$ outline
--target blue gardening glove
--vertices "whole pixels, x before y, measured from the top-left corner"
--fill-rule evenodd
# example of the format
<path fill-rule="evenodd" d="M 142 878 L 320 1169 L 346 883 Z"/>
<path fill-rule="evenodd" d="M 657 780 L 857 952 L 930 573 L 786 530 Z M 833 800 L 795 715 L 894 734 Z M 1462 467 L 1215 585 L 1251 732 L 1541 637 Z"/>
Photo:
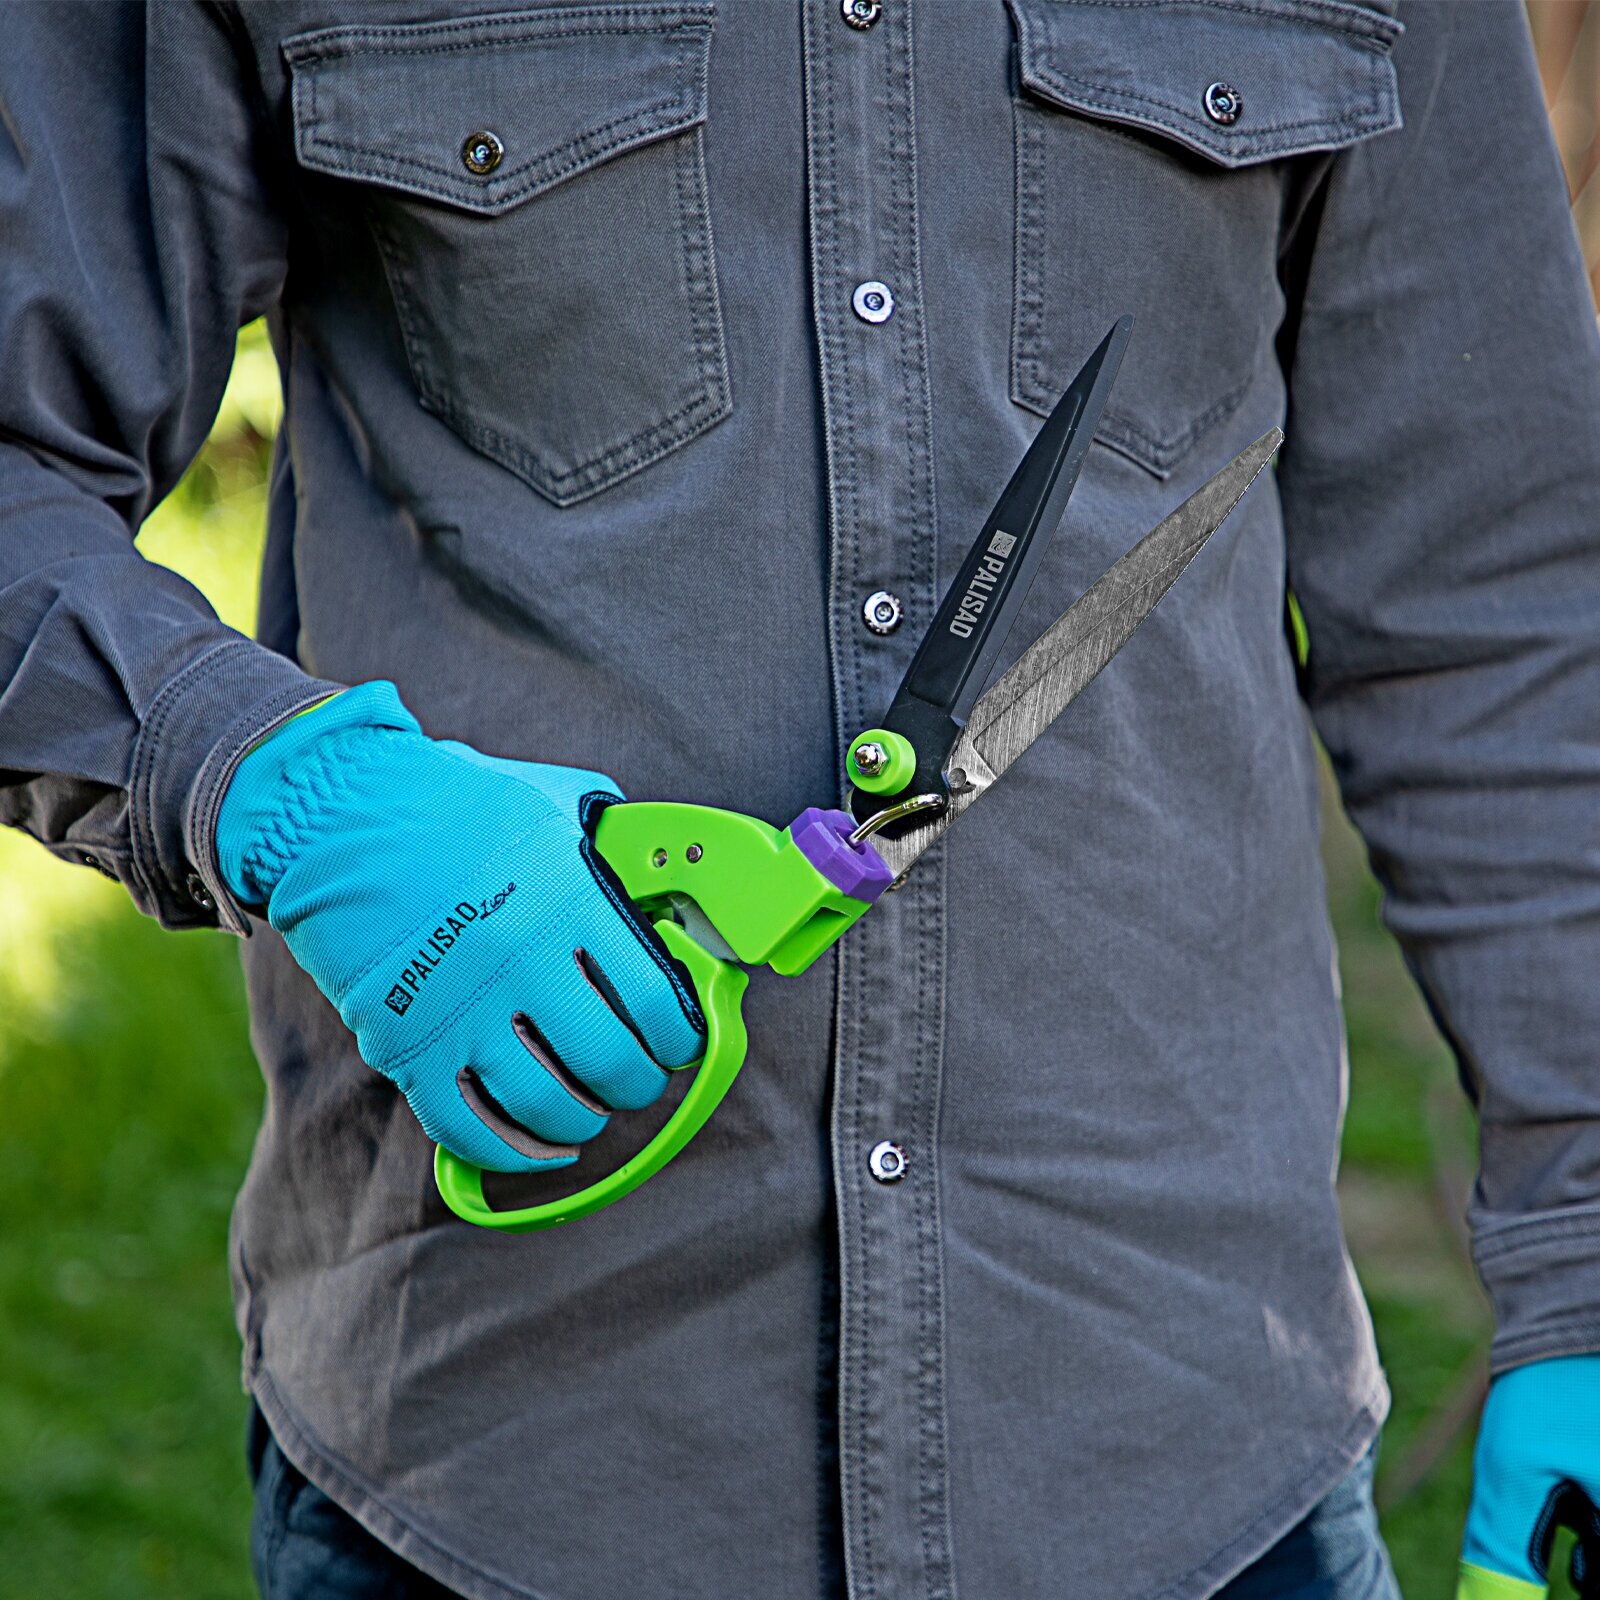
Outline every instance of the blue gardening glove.
<path fill-rule="evenodd" d="M 1558 1524 L 1574 1530 L 1581 1539 L 1572 1574 L 1583 1595 L 1600 1595 L 1600 1361 L 1599 1354 L 1544 1359 L 1507 1371 L 1493 1380 L 1480 1426 L 1474 1461 L 1474 1488 L 1464 1541 L 1458 1600 L 1541 1600 L 1546 1594 L 1553 1533 Z"/>
<path fill-rule="evenodd" d="M 225 794 L 216 832 L 223 880 L 244 903 L 258 906 L 355 1035 L 363 1060 L 397 1084 L 429 1137 L 479 1167 L 506 1172 L 570 1165 L 577 1144 L 601 1131 L 610 1109 L 641 1109 L 662 1094 L 667 1072 L 701 1055 L 703 1024 L 691 991 L 601 861 L 591 841 L 599 811 L 621 797 L 611 781 L 590 772 L 488 757 L 463 744 L 429 739 L 386 681 L 349 689 L 287 723 L 247 755 Z"/>

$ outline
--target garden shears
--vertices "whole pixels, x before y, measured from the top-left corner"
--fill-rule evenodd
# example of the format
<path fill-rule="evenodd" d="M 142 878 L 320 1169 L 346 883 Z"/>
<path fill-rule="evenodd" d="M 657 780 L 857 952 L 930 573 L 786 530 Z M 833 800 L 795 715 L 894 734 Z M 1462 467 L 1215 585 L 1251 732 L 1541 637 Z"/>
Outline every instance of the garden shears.
<path fill-rule="evenodd" d="M 654 801 L 612 804 L 599 816 L 594 846 L 694 983 L 706 1024 L 706 1046 L 692 1081 L 666 1123 L 639 1152 L 607 1176 L 564 1198 L 499 1210 L 485 1199 L 482 1171 L 441 1146 L 435 1152 L 435 1181 L 449 1208 L 468 1222 L 512 1232 L 542 1229 L 587 1216 L 637 1188 L 683 1149 L 719 1104 L 744 1062 L 748 1040 L 740 1008 L 751 966 L 797 976 L 819 958 L 994 784 L 1115 655 L 1236 505 L 1283 439 L 1276 428 L 1251 445 L 1110 567 L 985 693 L 981 693 L 1073 490 L 1126 346 L 1132 320 L 1124 316 L 1111 330 L 1046 419 L 984 525 L 923 638 L 881 725 L 858 733 L 845 747 L 851 809 L 809 807 L 784 830 L 744 814 L 692 804 Z"/>

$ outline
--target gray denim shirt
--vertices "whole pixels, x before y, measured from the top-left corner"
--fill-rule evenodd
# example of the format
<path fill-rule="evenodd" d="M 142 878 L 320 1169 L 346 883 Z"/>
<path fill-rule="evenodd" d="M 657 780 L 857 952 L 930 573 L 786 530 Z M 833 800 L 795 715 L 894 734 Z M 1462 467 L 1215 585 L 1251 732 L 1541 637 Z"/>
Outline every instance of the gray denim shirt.
<path fill-rule="evenodd" d="M 809 975 L 752 982 L 750 1064 L 707 1132 L 646 1190 L 572 1228 L 508 1238 L 458 1224 L 435 1196 L 424 1135 L 269 929 L 243 946 L 268 1105 L 232 1240 L 247 1380 L 291 1460 L 405 1557 L 469 1596 L 1049 1597 L 1198 1600 L 1270 1545 L 1363 1454 L 1386 1394 L 1332 1194 L 1345 1081 L 1339 1004 L 1318 859 L 1313 720 L 1388 889 L 1388 913 L 1483 1114 L 1483 1160 L 1471 1213 L 1502 1366 L 1600 1346 L 1600 371 L 1594 319 L 1517 7 L 1287 0 L 859 0 L 510 5 L 508 0 L 305 0 L 213 7 L 6 7 L 0 91 L 0 818 L 115 876 L 167 925 L 247 925 L 219 882 L 211 835 L 220 792 L 248 744 L 330 685 L 390 677 L 429 732 L 516 757 L 603 768 L 635 798 L 687 798 L 783 821 L 840 791 L 839 739 L 881 713 L 938 596 L 1045 410 L 1117 313 L 1137 320 L 1112 407 L 1012 648 L 1247 441 L 1284 422 L 1282 458 L 1116 662 L 966 823 Z M 272 490 L 260 644 L 222 628 L 192 587 L 138 557 L 130 535 L 198 448 L 224 385 L 237 324 L 267 312 L 288 395 Z M 1300 686 L 1282 628 L 1286 582 L 1310 625 L 1310 668 Z M 884 1138 L 908 1154 L 903 1182 L 874 1182 L 867 1155 Z M 583 1156 L 585 1179 L 643 1136 L 642 1117 Z M 871 632 L 862 605 L 878 589 L 904 603 L 898 631 Z M 893 295 L 886 321 L 853 309 L 864 282 Z"/>

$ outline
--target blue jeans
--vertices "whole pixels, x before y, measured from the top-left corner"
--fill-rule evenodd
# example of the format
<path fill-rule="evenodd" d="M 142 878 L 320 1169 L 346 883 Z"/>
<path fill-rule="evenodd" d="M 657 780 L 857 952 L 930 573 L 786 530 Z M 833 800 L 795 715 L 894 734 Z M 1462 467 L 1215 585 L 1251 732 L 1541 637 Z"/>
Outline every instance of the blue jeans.
<path fill-rule="evenodd" d="M 251 1413 L 248 1457 L 256 1493 L 251 1545 L 252 1568 L 263 1600 L 447 1600 L 454 1593 L 405 1563 L 312 1484 L 283 1456 L 258 1410 Z M 1377 1526 L 1372 1496 L 1375 1449 L 1281 1541 L 1220 1591 L 1213 1600 L 1401 1600 Z"/>
<path fill-rule="evenodd" d="M 285 1458 L 258 1408 L 252 1407 L 248 1430 L 247 1452 L 255 1499 L 251 1531 L 251 1567 L 262 1600 L 449 1600 L 454 1593 L 403 1561 L 307 1479 Z"/>
<path fill-rule="evenodd" d="M 1271 1549 L 1217 1593 L 1213 1600 L 1402 1600 L 1379 1530 L 1372 1492 L 1377 1453 L 1376 1443 L 1335 1488 Z"/>

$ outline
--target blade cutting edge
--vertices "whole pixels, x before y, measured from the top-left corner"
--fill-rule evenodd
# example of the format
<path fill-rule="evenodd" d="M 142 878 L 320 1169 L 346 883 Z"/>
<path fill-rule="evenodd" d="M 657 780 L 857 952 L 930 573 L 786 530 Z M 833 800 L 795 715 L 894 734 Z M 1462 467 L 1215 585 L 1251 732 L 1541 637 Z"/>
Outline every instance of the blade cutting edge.
<path fill-rule="evenodd" d="M 1230 513 L 1282 442 L 1281 430 L 1274 428 L 1235 458 L 1125 554 L 1050 627 L 976 703 L 945 767 L 952 791 L 950 805 L 925 824 L 898 838 L 874 838 L 875 848 L 898 876 L 1001 776 L 1112 659 Z"/>

